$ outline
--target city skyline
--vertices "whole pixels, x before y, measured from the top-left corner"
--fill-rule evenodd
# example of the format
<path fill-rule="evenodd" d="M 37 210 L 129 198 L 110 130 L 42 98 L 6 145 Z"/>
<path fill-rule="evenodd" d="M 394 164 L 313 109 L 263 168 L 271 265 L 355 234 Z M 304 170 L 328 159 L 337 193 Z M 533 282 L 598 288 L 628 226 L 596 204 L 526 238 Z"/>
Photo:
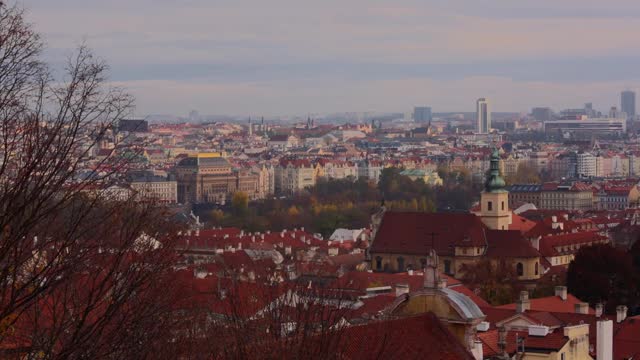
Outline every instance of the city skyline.
<path fill-rule="evenodd" d="M 605 110 L 619 104 L 619 92 L 640 83 L 640 70 L 636 66 L 640 53 L 627 45 L 634 40 L 634 30 L 640 23 L 640 5 L 628 0 L 602 4 L 568 1 L 558 4 L 549 0 L 528 5 L 464 1 L 441 4 L 405 1 L 389 5 L 359 1 L 316 4 L 310 8 L 289 0 L 276 2 L 267 7 L 255 1 L 244 1 L 240 4 L 194 0 L 179 5 L 166 1 L 109 2 L 66 0 L 54 4 L 43 0 L 21 1 L 48 43 L 46 57 L 59 66 L 75 46 L 83 40 L 111 65 L 113 81 L 129 90 L 139 100 L 135 115 L 158 114 L 184 115 L 194 108 L 203 114 L 276 115 L 365 111 L 409 111 L 418 104 L 430 103 L 436 111 L 473 111 L 474 100 L 481 96 L 490 97 L 495 111 L 527 112 L 534 106 L 546 106 L 558 109 L 593 102 L 597 108 Z"/>

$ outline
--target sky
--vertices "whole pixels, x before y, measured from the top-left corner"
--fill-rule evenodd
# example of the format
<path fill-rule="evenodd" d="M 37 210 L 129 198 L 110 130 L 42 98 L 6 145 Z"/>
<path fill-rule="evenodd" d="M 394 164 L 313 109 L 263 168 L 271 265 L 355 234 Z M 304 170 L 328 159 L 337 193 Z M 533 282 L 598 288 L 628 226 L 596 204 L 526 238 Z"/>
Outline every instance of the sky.
<path fill-rule="evenodd" d="M 619 106 L 620 90 L 639 88 L 640 82 L 640 1 L 634 0 L 321 0 L 18 0 L 19 4 L 27 9 L 29 19 L 47 42 L 46 59 L 55 66 L 61 65 L 79 43 L 84 42 L 111 65 L 110 80 L 136 96 L 136 115 L 159 114 L 186 115 L 191 109 L 203 114 L 255 116 L 300 115 L 339 112 L 410 112 L 414 105 L 429 105 L 435 112 L 474 111 L 476 98 L 489 97 L 493 111 L 529 112 L 532 107 L 549 106 L 556 110 L 580 107 L 586 102 L 593 102 L 596 108 L 606 113 L 611 106 Z"/>

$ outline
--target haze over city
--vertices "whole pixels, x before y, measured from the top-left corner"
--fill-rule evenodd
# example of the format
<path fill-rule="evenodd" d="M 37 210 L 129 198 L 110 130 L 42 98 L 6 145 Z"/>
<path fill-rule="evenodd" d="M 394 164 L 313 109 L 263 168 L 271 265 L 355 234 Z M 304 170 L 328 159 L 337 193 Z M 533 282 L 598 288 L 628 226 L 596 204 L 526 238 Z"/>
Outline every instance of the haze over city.
<path fill-rule="evenodd" d="M 638 110 L 640 1 L 370 0 L 0 0 L 0 359 L 183 360 L 188 359 L 325 360 L 632 360 L 640 357 L 640 114 Z"/>
<path fill-rule="evenodd" d="M 437 111 L 474 111 L 475 100 L 482 96 L 492 99 L 494 111 L 526 112 L 534 106 L 579 107 L 587 101 L 604 110 L 619 103 L 619 92 L 624 89 L 635 89 L 640 78 L 640 49 L 634 46 L 640 24 L 640 4 L 636 1 L 544 1 L 528 2 L 482 1 L 401 1 L 387 2 L 371 0 L 304 2 L 290 0 L 264 1 L 150 1 L 25 0 L 23 4 L 29 11 L 36 28 L 48 43 L 46 58 L 58 66 L 83 38 L 111 67 L 111 79 L 129 90 L 137 99 L 136 115 L 159 114 L 185 115 L 193 108 L 204 114 L 263 115 L 267 116 L 350 111 L 408 112 L 416 104 L 430 104 Z"/>

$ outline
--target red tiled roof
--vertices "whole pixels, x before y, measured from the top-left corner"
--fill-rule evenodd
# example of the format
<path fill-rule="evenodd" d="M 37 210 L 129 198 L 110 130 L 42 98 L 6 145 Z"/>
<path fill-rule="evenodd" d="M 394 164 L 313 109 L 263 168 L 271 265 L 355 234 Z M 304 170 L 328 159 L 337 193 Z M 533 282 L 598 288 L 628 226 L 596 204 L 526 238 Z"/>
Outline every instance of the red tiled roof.
<path fill-rule="evenodd" d="M 421 358 L 433 360 L 475 359 L 458 340 L 438 319 L 434 314 L 428 313 L 424 315 L 394 320 L 375 322 L 360 326 L 355 326 L 345 329 L 341 335 L 344 342 L 344 353 L 340 354 L 339 358 L 352 360 L 377 359 L 408 359 L 415 358 L 419 353 Z"/>
<path fill-rule="evenodd" d="M 557 296 L 553 296 L 541 298 L 530 299 L 530 309 L 533 311 L 544 311 L 554 313 L 558 312 L 563 313 L 575 313 L 575 304 L 583 302 L 572 294 L 567 294 L 567 300 L 563 300 Z M 515 310 L 517 304 L 513 303 L 495 307 L 499 309 L 508 309 Z M 596 312 L 591 308 L 589 308 L 589 314 L 593 314 Z"/>
<path fill-rule="evenodd" d="M 607 237 L 601 235 L 596 231 L 583 231 L 581 232 L 543 236 L 540 240 L 540 253 L 546 257 L 555 256 L 559 255 L 560 253 L 557 248 L 560 247 L 585 244 L 596 242 L 603 242 L 607 240 Z M 570 253 L 577 252 L 579 247 L 575 246 L 573 250 L 567 251 Z"/>
<path fill-rule="evenodd" d="M 517 230 L 521 232 L 521 233 L 525 233 L 535 227 L 537 223 L 516 214 L 512 214 L 512 222 L 509 226 L 509 230 Z"/>
<path fill-rule="evenodd" d="M 564 336 L 563 332 L 558 330 L 545 336 L 529 336 L 528 332 L 520 331 L 508 331 L 506 338 L 506 351 L 509 355 L 515 353 L 517 349 L 517 338 L 524 339 L 525 351 L 530 349 L 540 351 L 556 351 L 561 349 L 570 340 Z M 478 333 L 478 337 L 483 345 L 483 356 L 495 356 L 501 353 L 498 343 L 499 337 L 499 331 L 496 329 L 485 332 Z"/>
<path fill-rule="evenodd" d="M 385 286 L 395 286 L 398 284 L 405 284 L 409 285 L 411 291 L 416 291 L 422 289 L 424 285 L 424 278 L 421 272 L 414 272 L 414 275 L 409 275 L 406 273 L 391 274 L 387 273 L 350 271 L 331 284 L 332 287 L 343 289 L 359 290 L 364 292 L 367 288 Z"/>
<path fill-rule="evenodd" d="M 516 230 L 487 230 L 486 234 L 488 242 L 487 256 L 491 257 L 502 258 L 506 257 L 529 258 L 540 257 L 540 253 L 531 245 L 529 241 L 525 240 L 520 232 Z"/>
<path fill-rule="evenodd" d="M 455 246 L 486 246 L 485 232 L 487 228 L 475 214 L 438 213 L 402 212 L 386 212 L 371 248 L 371 253 L 423 254 L 426 256 L 430 252 L 432 241 L 432 233 L 435 233 L 433 241 L 436 252 L 440 255 L 453 254 Z"/>
<path fill-rule="evenodd" d="M 623 323 L 617 331 L 615 331 L 613 348 L 614 354 L 614 359 L 631 359 L 640 356 L 640 316 L 636 316 L 628 319 Z"/>

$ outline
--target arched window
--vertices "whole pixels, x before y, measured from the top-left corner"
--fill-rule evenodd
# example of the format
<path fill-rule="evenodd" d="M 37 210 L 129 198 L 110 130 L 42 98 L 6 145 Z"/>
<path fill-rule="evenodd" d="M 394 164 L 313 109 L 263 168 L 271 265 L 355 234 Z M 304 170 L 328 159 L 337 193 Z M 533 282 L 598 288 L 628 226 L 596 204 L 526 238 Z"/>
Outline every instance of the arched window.
<path fill-rule="evenodd" d="M 518 277 L 519 276 L 523 276 L 524 274 L 524 269 L 523 264 L 519 262 L 516 267 Z"/>
<path fill-rule="evenodd" d="M 405 271 L 405 262 L 403 257 L 398 257 L 397 260 L 397 270 L 400 272 Z"/>
<path fill-rule="evenodd" d="M 377 270 L 381 270 L 382 268 L 382 258 L 379 256 L 377 256 L 375 260 L 376 262 L 376 268 Z"/>
<path fill-rule="evenodd" d="M 447 274 L 451 274 L 451 261 L 449 260 L 444 260 L 444 273 Z"/>
<path fill-rule="evenodd" d="M 537 261 L 535 264 L 535 275 L 539 275 L 539 264 Z"/>

